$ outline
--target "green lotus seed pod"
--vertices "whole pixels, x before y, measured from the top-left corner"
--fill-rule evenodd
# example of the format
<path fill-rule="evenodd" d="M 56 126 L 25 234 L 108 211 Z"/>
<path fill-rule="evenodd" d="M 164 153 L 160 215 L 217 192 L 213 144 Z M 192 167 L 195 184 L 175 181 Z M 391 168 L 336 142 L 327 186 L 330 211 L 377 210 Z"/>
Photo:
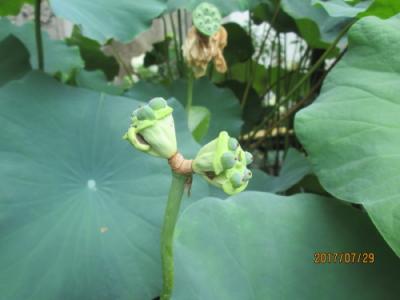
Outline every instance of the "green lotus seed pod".
<path fill-rule="evenodd" d="M 246 169 L 244 172 L 243 176 L 243 180 L 247 182 L 248 181 L 252 178 L 252 172 L 250 170 Z"/>
<path fill-rule="evenodd" d="M 237 140 L 236 139 L 231 137 L 230 139 L 229 137 L 228 144 L 228 148 L 233 151 L 236 150 L 239 144 Z"/>
<path fill-rule="evenodd" d="M 159 97 L 155 97 L 157 98 L 154 98 L 149 101 L 149 105 L 153 110 L 157 110 L 165 108 L 167 105 L 167 103 L 163 98 Z"/>
<path fill-rule="evenodd" d="M 230 178 L 231 179 L 229 179 L 233 187 L 236 188 L 240 187 L 242 184 L 242 175 L 239 173 L 237 172 L 233 174 Z"/>
<path fill-rule="evenodd" d="M 245 151 L 246 166 L 247 165 L 248 165 L 252 163 L 253 161 L 253 155 L 249 152 Z"/>
<path fill-rule="evenodd" d="M 152 99 L 150 105 L 146 105 L 139 108 L 132 113 L 131 123 L 127 133 L 124 136 L 135 148 L 151 155 L 168 159 L 177 152 L 177 148 L 174 122 L 172 114 L 173 109 L 168 106 L 167 102 L 160 97 Z M 155 108 L 153 111 L 152 107 Z"/>
<path fill-rule="evenodd" d="M 226 152 L 222 155 L 221 159 L 221 163 L 224 169 L 229 169 L 233 167 L 237 161 L 235 158 L 234 154 L 231 152 Z"/>
<path fill-rule="evenodd" d="M 193 23 L 196 29 L 206 36 L 212 36 L 220 29 L 222 17 L 217 7 L 212 4 L 205 2 L 203 2 L 196 7 L 192 14 L 193 18 Z"/>

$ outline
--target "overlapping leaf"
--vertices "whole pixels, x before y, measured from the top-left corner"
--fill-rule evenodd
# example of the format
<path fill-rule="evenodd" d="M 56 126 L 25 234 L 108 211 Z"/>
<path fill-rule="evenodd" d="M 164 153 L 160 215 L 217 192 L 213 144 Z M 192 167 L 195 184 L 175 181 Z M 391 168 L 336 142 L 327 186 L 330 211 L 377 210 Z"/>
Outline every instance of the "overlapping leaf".
<path fill-rule="evenodd" d="M 102 44 L 113 38 L 123 42 L 129 42 L 140 33 L 149 28 L 153 19 L 159 16 L 166 8 L 166 4 L 164 0 L 149 0 L 143 1 L 121 0 L 110 1 L 108 0 L 93 0 L 89 1 L 73 0 L 66 1 L 62 0 L 50 0 L 51 7 L 56 15 L 66 19 L 78 25 L 82 28 L 82 33 L 90 38 L 98 41 Z"/>
<path fill-rule="evenodd" d="M 68 47 L 64 41 L 50 39 L 46 32 L 43 32 L 43 44 L 45 60 L 45 71 L 54 74 L 59 72 L 63 74 L 68 75 L 75 69 L 83 68 L 83 62 L 80 56 L 79 49 L 74 46 Z M 22 26 L 18 26 L 14 25 L 5 19 L 0 19 L 0 41 L 2 40 L 11 34 L 19 39 L 29 51 L 30 55 L 30 63 L 33 68 L 37 68 L 37 51 L 34 30 L 34 23 L 27 23 Z"/>
<path fill-rule="evenodd" d="M 0 42 L 0 86 L 1 86 L 11 80 L 17 79 L 23 76 L 27 72 L 31 69 L 29 61 L 29 54 L 27 50 L 21 42 L 17 38 L 10 36 Z"/>
<path fill-rule="evenodd" d="M 315 171 L 326 190 L 340 199 L 363 204 L 379 230 L 398 255 L 400 255 L 400 153 L 400 129 L 399 125 L 400 107 L 400 87 L 398 83 L 400 79 L 400 59 L 398 53 L 400 46 L 400 16 L 385 20 L 381 20 L 375 17 L 366 17 L 357 22 L 351 30 L 349 38 L 349 51 L 326 79 L 321 94 L 315 103 L 297 114 L 295 126 L 297 134 L 308 152 Z"/>
<path fill-rule="evenodd" d="M 29 3 L 31 4 L 35 1 L 33 0 L 1 0 L 0 3 L 0 16 L 15 15 L 19 13 L 24 3 Z"/>
<path fill-rule="evenodd" d="M 0 143 L 0 287 L 1 299 L 14 300 L 26 299 L 37 300 L 67 299 L 71 300 L 152 299 L 160 293 L 161 283 L 159 239 L 161 223 L 170 181 L 169 169 L 165 160 L 150 157 L 133 149 L 122 137 L 129 123 L 130 112 L 141 103 L 131 99 L 106 95 L 82 89 L 67 87 L 40 73 L 32 73 L 22 80 L 9 83 L 0 89 L 0 118 L 1 122 Z M 199 149 L 187 129 L 183 110 L 175 101 L 175 117 L 181 152 L 190 157 Z M 207 187 L 203 181 L 196 180 L 193 186 L 193 194 L 188 203 L 205 194 Z"/>
<path fill-rule="evenodd" d="M 177 277 L 173 300 L 202 299 L 236 300 L 251 299 L 384 299 L 395 299 L 400 291 L 398 280 L 400 261 L 383 240 L 366 215 L 359 210 L 333 199 L 307 194 L 286 197 L 260 192 L 245 192 L 224 201 L 216 198 L 202 199 L 188 208 L 183 214 L 178 222 L 175 239 L 176 271 Z M 334 264 L 334 253 L 357 252 L 353 260 L 358 262 L 358 253 L 374 253 L 374 263 L 343 263 L 350 260 L 338 255 Z M 315 252 L 331 252 L 331 263 L 319 264 L 314 263 Z M 325 253 L 325 262 L 329 259 Z"/>

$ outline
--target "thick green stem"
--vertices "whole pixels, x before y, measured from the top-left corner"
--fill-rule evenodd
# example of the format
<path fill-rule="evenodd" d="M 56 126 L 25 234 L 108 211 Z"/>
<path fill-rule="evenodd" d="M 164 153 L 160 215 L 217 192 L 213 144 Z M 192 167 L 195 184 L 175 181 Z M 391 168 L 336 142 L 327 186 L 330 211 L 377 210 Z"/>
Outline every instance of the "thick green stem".
<path fill-rule="evenodd" d="M 193 98 L 193 82 L 194 80 L 193 75 L 190 70 L 188 74 L 188 81 L 187 94 L 187 98 L 186 109 L 189 114 L 189 112 L 192 106 Z"/>
<path fill-rule="evenodd" d="M 167 206 L 165 211 L 163 229 L 162 227 L 161 242 L 162 270 L 163 278 L 163 286 L 162 293 L 160 297 L 161 300 L 169 300 L 171 297 L 174 284 L 174 271 L 173 248 L 173 243 L 174 231 L 179 211 L 187 176 L 172 172 L 172 180 L 169 192 Z"/>
<path fill-rule="evenodd" d="M 43 45 L 42 41 L 41 24 L 40 15 L 41 17 L 41 0 L 35 0 L 35 33 L 37 52 L 38 62 L 38 66 L 39 70 L 43 71 L 44 69 L 44 62 Z"/>

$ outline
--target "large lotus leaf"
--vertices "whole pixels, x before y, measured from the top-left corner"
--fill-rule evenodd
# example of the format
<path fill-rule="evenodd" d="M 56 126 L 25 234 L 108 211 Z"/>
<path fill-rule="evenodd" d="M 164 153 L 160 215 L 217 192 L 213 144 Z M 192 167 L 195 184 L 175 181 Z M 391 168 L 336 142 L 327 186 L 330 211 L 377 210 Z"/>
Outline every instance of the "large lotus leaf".
<path fill-rule="evenodd" d="M 97 91 L 107 93 L 113 95 L 119 95 L 123 94 L 124 90 L 122 87 L 114 85 L 112 82 L 108 82 L 106 77 L 103 72 L 99 70 L 93 71 L 80 70 L 77 74 L 75 79 L 78 86 L 83 87 Z"/>
<path fill-rule="evenodd" d="M 240 116 L 240 108 L 238 100 L 230 90 L 223 88 L 218 88 L 205 78 L 194 81 L 193 90 L 193 105 L 206 107 L 210 113 L 210 118 L 209 129 L 207 133 L 201 140 L 201 142 L 206 142 L 211 140 L 218 136 L 219 132 L 223 130 L 227 131 L 232 136 L 238 136 L 242 123 Z M 138 94 L 142 95 L 146 95 L 146 99 L 159 96 L 167 97 L 173 97 L 180 101 L 183 105 L 186 105 L 187 93 L 187 82 L 183 80 L 178 80 L 173 82 L 168 88 L 142 81 L 136 84 L 126 95 L 130 97 L 136 98 Z"/>
<path fill-rule="evenodd" d="M 354 17 L 361 18 L 367 16 L 376 16 L 382 18 L 389 18 L 399 13 L 400 11 L 400 1 L 396 0 L 364 0 L 360 1 L 354 5 L 351 5 L 344 0 L 333 0 L 329 1 L 317 0 L 313 0 L 315 4 L 324 7 L 328 14 L 334 17 Z"/>
<path fill-rule="evenodd" d="M 301 35 L 307 42 L 310 46 L 317 48 L 325 48 L 329 43 L 333 42 L 340 32 L 352 19 L 343 17 L 330 17 L 323 7 L 313 6 L 312 0 L 282 0 L 282 9 L 295 20 Z M 345 39 L 342 39 L 341 43 L 345 43 Z"/>
<path fill-rule="evenodd" d="M 160 294 L 161 285 L 159 234 L 170 181 L 169 167 L 165 160 L 151 157 L 132 148 L 122 137 L 128 126 L 131 111 L 141 103 L 128 98 L 111 96 L 77 88 L 67 87 L 40 73 L 31 73 L 21 81 L 13 81 L 0 89 L 0 260 L 0 298 L 10 300 L 44 300 L 65 299 L 72 300 L 151 299 Z M 186 128 L 183 108 L 173 103 L 180 150 L 186 155 L 193 155 L 198 149 Z M 206 194 L 206 184 L 196 179 L 192 196 L 185 204 Z"/>
<path fill-rule="evenodd" d="M 246 190 L 252 190 L 269 192 L 276 193 L 285 191 L 297 183 L 301 180 L 307 175 L 312 174 L 311 165 L 308 160 L 304 155 L 294 148 L 290 148 L 287 153 L 278 176 L 272 176 L 265 173 L 259 170 L 253 170 L 253 177 L 248 186 Z"/>
<path fill-rule="evenodd" d="M 106 56 L 102 50 L 101 45 L 96 41 L 83 36 L 77 26 L 75 26 L 72 33 L 71 37 L 66 39 L 68 45 L 74 45 L 79 47 L 80 53 L 85 63 L 85 69 L 91 71 L 101 69 L 107 77 L 108 80 L 113 80 L 116 75 L 118 75 L 119 69 L 119 65 L 115 57 L 111 56 Z"/>
<path fill-rule="evenodd" d="M 363 204 L 388 243 L 400 256 L 400 171 L 400 130 L 399 126 L 400 106 L 400 58 L 398 54 L 400 47 L 400 16 L 385 20 L 381 20 L 375 17 L 366 17 L 357 22 L 351 29 L 349 37 L 349 51 L 327 77 L 318 100 L 313 104 L 297 114 L 295 124 L 297 135 L 309 154 L 316 173 L 325 189 L 338 198 Z"/>
<path fill-rule="evenodd" d="M 29 58 L 29 54 L 27 50 L 21 42 L 17 38 L 10 36 L 1 41 L 0 42 L 0 87 L 9 81 L 20 78 L 30 70 Z"/>
<path fill-rule="evenodd" d="M 331 17 L 348 17 L 352 18 L 367 10 L 373 1 L 373 0 L 360 1 L 360 2 L 354 5 L 351 5 L 347 2 L 343 0 L 335 0 L 327 1 L 317 0 L 313 0 L 314 5 L 323 7 Z"/>
<path fill-rule="evenodd" d="M 19 13 L 24 3 L 32 3 L 35 1 L 31 0 L 0 0 L 0 16 L 15 15 Z"/>
<path fill-rule="evenodd" d="M 400 1 L 396 0 L 374 0 L 373 4 L 370 6 L 368 10 L 360 15 L 360 17 L 363 16 L 376 16 L 382 18 L 389 18 L 399 13 L 400 13 Z"/>
<path fill-rule="evenodd" d="M 173 300 L 202 299 L 235 300 L 254 299 L 352 299 L 356 300 L 397 299 L 400 292 L 399 277 L 400 261 L 382 239 L 366 215 L 361 211 L 334 199 L 308 194 L 300 194 L 290 197 L 286 197 L 260 192 L 245 192 L 224 201 L 217 198 L 205 198 L 192 205 L 182 214 L 177 226 L 175 240 L 176 270 L 177 277 Z M 367 264 L 357 263 L 339 264 L 340 256 L 337 257 L 337 263 L 315 264 L 314 260 L 316 252 L 328 252 L 332 253 L 355 252 L 355 261 L 358 261 L 358 253 L 374 253 L 374 263 Z M 331 255 L 331 262 L 335 258 Z"/>
<path fill-rule="evenodd" d="M 247 61 L 247 60 L 251 59 L 254 52 L 254 47 L 252 43 L 252 40 L 249 34 L 238 24 L 233 22 L 224 24 L 224 28 L 225 28 L 228 34 L 227 46 L 224 50 L 224 56 L 226 60 L 229 67 L 235 63 Z"/>
<path fill-rule="evenodd" d="M 83 62 L 80 56 L 79 49 L 74 46 L 68 47 L 64 41 L 58 40 L 51 40 L 46 32 L 42 32 L 45 63 L 44 67 L 46 72 L 53 74 L 59 72 L 63 73 L 67 75 L 71 73 L 75 69 L 83 68 Z M 22 26 L 15 26 L 6 19 L 0 19 L 0 41 L 2 40 L 11 34 L 18 38 L 30 52 L 30 63 L 33 68 L 37 68 L 38 62 L 35 36 L 34 25 L 32 22 L 27 23 Z"/>
<path fill-rule="evenodd" d="M 253 8 L 265 0 L 231 0 L 227 1 L 215 0 L 209 0 L 205 2 L 207 2 L 217 6 L 223 16 L 225 16 L 233 12 L 238 11 L 245 11 Z M 184 8 L 192 11 L 196 6 L 205 1 L 199 0 L 167 0 L 168 10 L 173 10 L 180 9 Z"/>
<path fill-rule="evenodd" d="M 267 22 L 272 25 L 274 29 L 280 32 L 297 32 L 296 25 L 294 21 L 283 9 L 279 8 L 278 12 L 276 17 L 274 18 L 275 13 L 277 8 L 278 0 L 272 1 L 267 1 L 255 7 L 251 12 L 251 16 L 254 23 L 258 25 L 264 22 Z M 274 20 L 274 22 L 271 21 Z"/>
<path fill-rule="evenodd" d="M 117 0 L 113 1 L 107 0 L 93 0 L 89 1 L 75 0 L 50 0 L 51 7 L 56 15 L 71 21 L 81 27 L 83 34 L 103 44 L 110 39 L 114 38 L 122 42 L 129 42 L 140 33 L 149 28 L 153 19 L 159 16 L 166 8 L 166 4 L 164 0 L 148 0 L 144 1 L 126 0 Z"/>

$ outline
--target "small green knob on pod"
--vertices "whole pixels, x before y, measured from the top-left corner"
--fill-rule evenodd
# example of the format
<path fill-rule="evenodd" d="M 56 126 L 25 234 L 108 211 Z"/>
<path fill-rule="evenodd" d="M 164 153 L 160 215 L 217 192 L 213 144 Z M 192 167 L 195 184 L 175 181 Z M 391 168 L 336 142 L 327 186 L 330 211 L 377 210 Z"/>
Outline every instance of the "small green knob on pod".
<path fill-rule="evenodd" d="M 248 165 L 252 163 L 253 161 L 253 156 L 250 152 L 246 151 L 245 150 L 245 154 L 246 164 Z"/>
<path fill-rule="evenodd" d="M 252 172 L 250 170 L 246 169 L 244 172 L 243 176 L 243 180 L 245 181 L 249 181 L 252 177 Z"/>
<path fill-rule="evenodd" d="M 229 169 L 233 167 L 237 161 L 233 153 L 231 152 L 226 152 L 222 155 L 221 159 L 221 163 L 224 169 Z"/>
<path fill-rule="evenodd" d="M 230 139 L 229 137 L 228 144 L 228 148 L 233 151 L 236 150 L 239 144 L 237 140 L 236 139 L 231 137 Z"/>
<path fill-rule="evenodd" d="M 241 174 L 238 172 L 234 173 L 230 178 L 231 179 L 229 179 L 233 187 L 236 188 L 240 187 L 242 184 L 242 178 L 243 178 Z"/>
<path fill-rule="evenodd" d="M 157 110 L 165 108 L 167 106 L 167 102 L 162 98 L 161 97 L 157 97 L 155 98 L 154 98 L 149 101 L 149 105 L 152 109 Z"/>

